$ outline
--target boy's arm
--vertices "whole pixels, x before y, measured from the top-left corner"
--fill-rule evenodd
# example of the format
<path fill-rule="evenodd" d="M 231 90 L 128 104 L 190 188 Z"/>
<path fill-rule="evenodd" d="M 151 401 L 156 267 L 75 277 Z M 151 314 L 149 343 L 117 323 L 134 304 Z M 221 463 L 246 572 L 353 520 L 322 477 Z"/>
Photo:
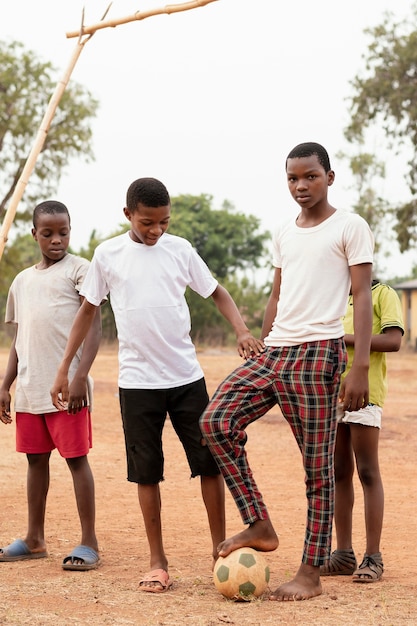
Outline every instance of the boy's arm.
<path fill-rule="evenodd" d="M 275 318 L 276 317 L 281 283 L 281 268 L 276 268 L 275 270 L 272 289 L 265 311 L 263 323 L 261 337 L 263 341 L 270 332 Z"/>
<path fill-rule="evenodd" d="M 369 388 L 368 377 L 372 328 L 372 296 L 371 291 L 372 263 L 350 266 L 352 295 L 354 303 L 353 320 L 355 340 L 355 347 L 352 365 L 351 369 L 342 382 L 339 395 L 344 410 L 354 411 L 367 406 L 369 399 Z"/>
<path fill-rule="evenodd" d="M 85 338 L 81 356 L 76 372 L 69 386 L 68 409 L 68 413 L 76 413 L 88 404 L 87 391 L 87 379 L 89 371 L 96 356 L 98 351 L 101 339 L 101 312 L 99 307 L 96 307 L 94 318 Z"/>
<path fill-rule="evenodd" d="M 11 409 L 11 401 L 10 388 L 17 376 L 17 372 L 18 360 L 15 346 L 17 333 L 17 324 L 16 326 L 15 335 L 12 342 L 5 374 L 0 390 L 0 419 L 3 423 L 7 424 L 12 422 L 10 407 Z"/>
<path fill-rule="evenodd" d="M 253 337 L 243 320 L 237 307 L 233 299 L 227 290 L 219 284 L 211 295 L 219 311 L 229 322 L 233 327 L 235 331 L 237 339 L 239 355 L 246 359 L 263 351 L 264 347 L 263 342 Z"/>
<path fill-rule="evenodd" d="M 53 405 L 59 410 L 67 410 L 67 404 L 69 395 L 68 384 L 68 373 L 70 365 L 79 347 L 85 339 L 90 328 L 96 316 L 97 307 L 84 299 L 84 300 L 74 319 L 61 363 L 58 370 L 51 392 L 51 397 Z"/>
<path fill-rule="evenodd" d="M 371 336 L 371 345 L 370 347 L 371 351 L 380 352 L 394 352 L 399 351 L 402 342 L 403 332 L 401 328 L 396 326 L 384 328 L 382 333 Z M 354 347 L 355 345 L 355 339 L 353 334 L 348 334 L 344 336 L 346 345 Z"/>

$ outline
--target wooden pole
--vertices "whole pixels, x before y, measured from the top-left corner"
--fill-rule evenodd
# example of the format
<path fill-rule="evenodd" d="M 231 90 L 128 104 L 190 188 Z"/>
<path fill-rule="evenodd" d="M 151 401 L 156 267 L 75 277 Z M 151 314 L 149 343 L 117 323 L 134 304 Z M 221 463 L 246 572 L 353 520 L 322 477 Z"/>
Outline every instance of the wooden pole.
<path fill-rule="evenodd" d="M 110 9 L 111 3 L 107 8 L 101 21 L 93 26 L 84 27 L 84 10 L 82 14 L 81 28 L 77 31 L 72 33 L 67 33 L 67 38 L 79 36 L 78 41 L 64 75 L 58 83 L 48 105 L 34 143 L 10 200 L 0 231 L 0 261 L 3 254 L 9 231 L 15 217 L 18 206 L 43 146 L 58 105 L 70 79 L 73 70 L 85 44 L 97 30 L 147 18 L 154 15 L 175 13 L 201 7 L 218 0 L 196 0 L 175 5 L 168 5 L 162 8 L 136 13 L 132 16 L 108 21 L 103 21 Z"/>
<path fill-rule="evenodd" d="M 114 27 L 131 22 L 145 19 L 151 16 L 175 13 L 201 7 L 218 0 L 195 0 L 178 4 L 167 5 L 161 8 L 151 9 L 144 11 L 138 11 L 134 14 L 129 16 L 101 22 L 91 26 L 83 28 L 83 34 L 94 34 L 97 30 L 110 27 Z M 66 34 L 67 38 L 72 38 L 80 35 L 80 30 L 68 32 Z"/>

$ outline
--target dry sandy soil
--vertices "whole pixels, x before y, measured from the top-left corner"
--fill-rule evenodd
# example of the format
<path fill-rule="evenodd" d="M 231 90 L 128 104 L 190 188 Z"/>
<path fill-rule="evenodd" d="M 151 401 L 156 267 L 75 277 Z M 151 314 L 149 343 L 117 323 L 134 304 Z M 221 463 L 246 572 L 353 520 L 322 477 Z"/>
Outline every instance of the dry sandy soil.
<path fill-rule="evenodd" d="M 68 572 L 61 569 L 61 560 L 79 540 L 79 530 L 70 475 L 64 461 L 54 452 L 51 462 L 51 485 L 48 502 L 46 529 L 49 558 L 13 563 L 0 563 L 0 624 L 62 625 L 67 624 L 165 626 L 213 626 L 231 624 L 238 626 L 355 624 L 360 625 L 417 625 L 417 562 L 415 555 L 417 532 L 417 445 L 416 428 L 417 354 L 403 351 L 389 357 L 390 389 L 381 431 L 380 454 L 386 498 L 386 510 L 382 544 L 385 567 L 384 580 L 372 585 L 353 584 L 347 577 L 323 579 L 323 595 L 307 602 L 276 603 L 265 599 L 240 603 L 223 599 L 212 583 L 209 532 L 197 480 L 190 481 L 184 455 L 168 421 L 165 430 L 166 479 L 162 486 L 165 547 L 170 560 L 170 574 L 174 581 L 173 588 L 165 594 L 148 594 L 138 591 L 138 581 L 148 569 L 148 550 L 134 486 L 126 481 L 124 445 L 117 396 L 117 357 L 114 349 L 102 347 L 93 368 L 95 382 L 94 445 L 90 458 L 96 481 L 97 527 L 101 550 L 102 566 L 92 572 Z M 251 463 L 280 539 L 280 549 L 266 555 L 271 571 L 271 590 L 292 577 L 300 562 L 306 508 L 301 460 L 288 426 L 277 409 L 249 428 L 248 451 Z M 26 528 L 25 480 L 26 459 L 14 451 L 14 426 L 0 424 L 2 445 L 0 464 L 1 497 L 0 546 L 24 535 Z M 205 371 L 210 393 L 227 373 L 239 363 L 239 356 L 233 352 L 204 351 L 198 355 Z M 359 558 L 364 550 L 363 504 L 361 490 L 356 481 L 356 501 L 354 521 L 354 547 Z M 227 493 L 227 533 L 233 534 L 242 528 L 235 506 Z M 8 354 L 0 349 L 0 377 Z"/>

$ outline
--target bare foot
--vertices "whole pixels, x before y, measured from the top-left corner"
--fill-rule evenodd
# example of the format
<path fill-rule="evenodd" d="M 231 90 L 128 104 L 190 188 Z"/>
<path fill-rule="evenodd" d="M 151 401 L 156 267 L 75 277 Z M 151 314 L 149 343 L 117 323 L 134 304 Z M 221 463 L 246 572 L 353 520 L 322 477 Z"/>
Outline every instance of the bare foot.
<path fill-rule="evenodd" d="M 320 580 L 320 568 L 303 564 L 302 563 L 299 569 L 293 580 L 278 587 L 274 593 L 268 598 L 273 601 L 294 601 L 310 599 L 319 595 L 322 593 L 322 588 Z"/>
<path fill-rule="evenodd" d="M 243 531 L 220 543 L 218 547 L 218 555 L 224 557 L 235 550 L 242 547 L 250 547 L 256 550 L 268 552 L 274 550 L 278 547 L 279 541 L 274 529 L 269 519 L 267 520 L 258 520 L 250 525 Z"/>

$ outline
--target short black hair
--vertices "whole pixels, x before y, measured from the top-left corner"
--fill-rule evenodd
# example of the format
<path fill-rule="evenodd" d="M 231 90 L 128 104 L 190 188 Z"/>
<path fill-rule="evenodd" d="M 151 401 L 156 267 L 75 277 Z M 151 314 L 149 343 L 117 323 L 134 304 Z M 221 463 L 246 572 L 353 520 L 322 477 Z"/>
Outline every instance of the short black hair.
<path fill-rule="evenodd" d="M 39 215 L 44 214 L 52 215 L 55 214 L 67 214 L 69 222 L 71 222 L 69 212 L 67 207 L 62 203 L 58 201 L 52 200 L 40 202 L 34 209 L 33 212 L 33 225 L 36 230 L 37 226 L 37 222 Z"/>
<path fill-rule="evenodd" d="M 171 204 L 170 197 L 165 185 L 157 179 L 149 177 L 140 178 L 131 183 L 127 191 L 126 200 L 126 205 L 129 210 L 133 212 L 137 209 L 138 202 L 147 207 L 155 208 L 163 206 L 167 206 Z"/>
<path fill-rule="evenodd" d="M 306 142 L 296 145 L 290 152 L 287 157 L 285 164 L 287 168 L 287 163 L 288 159 L 293 158 L 303 158 L 315 155 L 317 156 L 320 163 L 323 167 L 326 173 L 330 171 L 331 169 L 330 161 L 329 156 L 325 148 L 320 144 L 313 142 Z"/>

